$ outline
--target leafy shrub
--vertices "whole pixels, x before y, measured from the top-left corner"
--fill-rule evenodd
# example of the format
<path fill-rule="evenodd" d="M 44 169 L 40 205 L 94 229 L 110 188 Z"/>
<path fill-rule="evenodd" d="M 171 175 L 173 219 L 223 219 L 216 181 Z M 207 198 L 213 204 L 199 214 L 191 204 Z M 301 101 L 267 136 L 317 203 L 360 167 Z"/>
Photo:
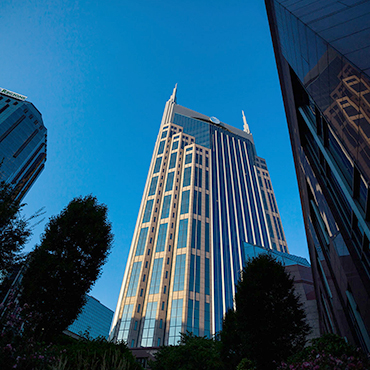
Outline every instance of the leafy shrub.
<path fill-rule="evenodd" d="M 321 337 L 312 340 L 311 345 L 288 359 L 287 363 L 282 363 L 278 369 L 283 370 L 287 369 L 292 370 L 296 370 L 305 369 L 310 370 L 327 369 L 329 370 L 334 369 L 338 370 L 351 369 L 368 369 L 370 365 L 369 361 L 359 348 L 358 350 L 353 346 L 349 344 L 342 338 L 334 334 L 326 334 Z"/>

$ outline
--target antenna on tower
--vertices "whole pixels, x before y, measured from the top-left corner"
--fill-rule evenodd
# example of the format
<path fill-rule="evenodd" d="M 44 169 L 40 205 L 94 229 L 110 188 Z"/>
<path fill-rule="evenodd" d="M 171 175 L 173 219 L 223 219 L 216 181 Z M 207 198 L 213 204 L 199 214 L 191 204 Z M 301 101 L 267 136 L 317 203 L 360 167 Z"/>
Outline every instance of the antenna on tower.
<path fill-rule="evenodd" d="M 248 134 L 250 134 L 249 124 L 248 126 L 247 122 L 243 109 L 242 111 L 242 116 L 244 125 L 243 126 L 243 131 L 247 133 Z"/>
<path fill-rule="evenodd" d="M 177 87 L 177 83 L 176 83 L 171 96 L 170 99 L 171 100 L 175 102 L 176 104 L 176 99 Z"/>

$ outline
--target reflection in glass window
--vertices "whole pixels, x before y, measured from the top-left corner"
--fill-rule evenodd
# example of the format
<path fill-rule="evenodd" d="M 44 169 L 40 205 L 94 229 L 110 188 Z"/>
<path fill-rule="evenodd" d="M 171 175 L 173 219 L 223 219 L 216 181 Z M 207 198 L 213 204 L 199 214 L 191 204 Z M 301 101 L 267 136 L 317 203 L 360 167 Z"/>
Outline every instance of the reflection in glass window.
<path fill-rule="evenodd" d="M 202 193 L 195 190 L 194 189 L 193 212 L 195 214 L 201 215 L 202 199 Z"/>
<path fill-rule="evenodd" d="M 155 294 L 159 293 L 159 291 L 161 280 L 162 271 L 163 263 L 163 258 L 158 258 L 154 260 L 151 281 L 149 292 L 149 294 Z"/>
<path fill-rule="evenodd" d="M 167 135 L 167 131 L 164 131 L 161 136 L 161 139 L 165 138 Z"/>
<path fill-rule="evenodd" d="M 206 190 L 209 190 L 209 171 L 206 171 L 205 178 L 205 186 Z"/>
<path fill-rule="evenodd" d="M 132 313 L 134 304 L 129 304 L 131 305 L 125 305 L 123 309 L 122 317 L 117 339 L 119 341 L 125 341 L 127 342 L 129 330 L 131 322 Z"/>
<path fill-rule="evenodd" d="M 200 250 L 201 248 L 201 220 L 197 220 L 197 241 L 196 248 Z"/>
<path fill-rule="evenodd" d="M 353 166 L 352 162 L 350 161 L 349 157 L 343 147 L 339 143 L 330 126 L 328 126 L 329 130 L 328 131 L 328 148 L 334 160 L 339 167 L 342 173 L 347 181 L 348 185 L 352 186 Z"/>
<path fill-rule="evenodd" d="M 192 162 L 192 153 L 188 154 L 185 156 L 185 164 L 188 164 Z"/>
<path fill-rule="evenodd" d="M 177 248 L 185 248 L 187 244 L 187 239 L 188 223 L 188 219 L 182 219 L 184 220 L 180 220 L 179 227 L 178 237 L 178 241 Z"/>
<path fill-rule="evenodd" d="M 279 217 L 275 217 L 277 218 L 277 222 L 279 229 L 281 237 L 281 241 L 282 240 L 284 241 L 285 239 L 284 238 L 282 226 L 281 221 Z"/>
<path fill-rule="evenodd" d="M 262 181 L 261 176 L 258 176 L 258 178 L 261 190 L 263 187 L 263 185 Z"/>
<path fill-rule="evenodd" d="M 271 208 L 273 212 L 277 213 L 277 208 L 276 210 L 275 203 L 273 197 L 271 193 L 268 193 L 269 200 Z"/>
<path fill-rule="evenodd" d="M 158 235 L 156 248 L 156 252 L 163 252 L 165 249 L 166 237 L 168 224 L 166 222 L 165 224 L 161 224 L 158 231 Z"/>
<path fill-rule="evenodd" d="M 269 231 L 270 237 L 273 238 L 275 237 L 273 231 L 270 215 L 267 213 L 266 212 L 266 217 Z"/>
<path fill-rule="evenodd" d="M 192 219 L 192 227 L 191 242 L 191 246 L 192 248 L 196 248 L 196 225 L 197 221 L 196 219 Z"/>
<path fill-rule="evenodd" d="M 169 216 L 170 207 L 171 201 L 171 195 L 168 195 L 164 197 L 162 210 L 161 219 L 168 218 Z"/>
<path fill-rule="evenodd" d="M 210 338 L 210 303 L 206 303 L 205 301 L 204 321 L 204 336 L 208 338 Z"/>
<path fill-rule="evenodd" d="M 154 195 L 156 190 L 158 180 L 158 176 L 156 176 L 152 178 L 151 184 L 149 190 L 148 196 Z"/>
<path fill-rule="evenodd" d="M 182 315 L 183 303 L 183 299 L 173 299 L 172 302 L 169 333 L 169 340 L 168 344 L 171 345 L 176 345 L 177 343 L 180 339 L 180 332 L 182 332 Z"/>
<path fill-rule="evenodd" d="M 185 168 L 184 172 L 183 187 L 189 186 L 190 185 L 191 177 L 191 167 L 186 167 L 188 168 Z"/>
<path fill-rule="evenodd" d="M 209 194 L 205 194 L 205 216 L 208 217 L 209 217 Z"/>
<path fill-rule="evenodd" d="M 200 293 L 200 256 L 196 256 L 192 254 L 191 255 L 190 265 L 189 284 L 189 291 L 194 291 L 194 289 L 196 293 Z"/>
<path fill-rule="evenodd" d="M 155 164 L 153 174 L 154 172 L 154 174 L 159 172 L 160 170 L 161 165 L 162 157 L 158 157 L 160 158 L 157 158 Z"/>
<path fill-rule="evenodd" d="M 132 269 L 130 280 L 128 286 L 127 294 L 126 297 L 131 297 L 136 296 L 137 286 L 139 278 L 141 267 L 142 262 L 140 261 L 136 262 L 134 262 Z"/>
<path fill-rule="evenodd" d="M 277 229 L 278 238 L 282 240 L 281 234 L 280 234 L 277 222 L 277 219 L 274 215 L 273 217 L 274 222 L 275 226 L 276 231 Z"/>
<path fill-rule="evenodd" d="M 188 302 L 188 310 L 187 323 L 187 327 L 186 329 L 194 334 L 194 335 L 199 336 L 199 301 L 195 301 L 195 305 L 193 300 L 189 299 Z"/>
<path fill-rule="evenodd" d="M 173 186 L 174 175 L 175 173 L 173 172 L 169 172 L 171 173 L 168 173 L 166 186 L 165 191 L 169 191 L 172 190 Z"/>
<path fill-rule="evenodd" d="M 185 214 L 189 212 L 189 206 L 190 190 L 187 190 L 182 192 L 182 197 L 180 210 L 180 214 Z"/>
<path fill-rule="evenodd" d="M 206 223 L 205 226 L 205 251 L 208 252 L 209 252 L 210 239 L 209 228 L 209 223 Z"/>
<path fill-rule="evenodd" d="M 162 142 L 161 140 L 159 147 L 157 155 L 163 154 L 164 151 L 165 141 L 164 139 Z"/>
<path fill-rule="evenodd" d="M 173 291 L 181 291 L 184 289 L 185 271 L 186 254 L 182 254 L 176 256 L 175 270 Z"/>
<path fill-rule="evenodd" d="M 264 206 L 265 210 L 268 210 L 268 207 L 265 194 L 264 190 L 261 189 L 261 193 Z"/>
<path fill-rule="evenodd" d="M 195 168 L 195 173 L 194 186 L 202 187 L 202 169 L 200 168 Z"/>
<path fill-rule="evenodd" d="M 172 150 L 174 150 L 178 149 L 179 141 L 175 141 L 174 143 L 173 141 Z"/>
<path fill-rule="evenodd" d="M 175 167 L 176 165 L 177 152 L 173 153 L 172 153 L 170 158 L 169 169 L 171 169 Z"/>
<path fill-rule="evenodd" d="M 148 302 L 144 319 L 143 332 L 142 336 L 141 345 L 143 347 L 149 347 L 153 346 L 154 332 L 155 327 L 157 306 L 157 302 Z"/>
<path fill-rule="evenodd" d="M 138 241 L 135 255 L 138 256 L 143 255 L 145 247 L 145 244 L 147 236 L 148 231 L 148 227 L 141 229 Z"/>
<path fill-rule="evenodd" d="M 210 294 L 210 269 L 209 258 L 205 258 L 205 294 L 208 295 Z"/>
<path fill-rule="evenodd" d="M 154 200 L 152 199 L 153 200 L 148 200 L 146 206 L 144 213 L 143 219 L 143 223 L 151 221 L 150 220 L 151 214 L 153 206 L 153 204 Z"/>
<path fill-rule="evenodd" d="M 267 189 L 272 190 L 270 181 L 269 180 L 265 178 L 264 181 L 265 179 L 265 184 Z"/>

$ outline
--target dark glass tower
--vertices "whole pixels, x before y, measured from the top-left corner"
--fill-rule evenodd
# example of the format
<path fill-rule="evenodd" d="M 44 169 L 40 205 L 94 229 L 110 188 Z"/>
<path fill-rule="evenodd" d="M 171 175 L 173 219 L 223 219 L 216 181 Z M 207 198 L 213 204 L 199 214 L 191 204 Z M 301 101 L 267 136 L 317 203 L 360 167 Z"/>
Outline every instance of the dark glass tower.
<path fill-rule="evenodd" d="M 245 120 L 244 131 L 220 122 L 217 118 L 204 115 L 176 104 L 176 88 L 165 108 L 149 171 L 111 332 L 111 339 L 127 341 L 130 347 L 154 347 L 166 344 L 176 344 L 181 332 L 190 331 L 197 335 L 208 337 L 221 329 L 223 315 L 232 306 L 236 283 L 245 258 L 244 242 L 287 253 L 287 247 L 265 159 L 257 157 L 252 135 Z"/>
<path fill-rule="evenodd" d="M 0 88 L 0 181 L 5 181 L 13 186 L 17 198 L 22 199 L 42 171 L 46 160 L 46 129 L 43 123 L 41 114 L 32 103 L 26 101 L 24 96 Z"/>
<path fill-rule="evenodd" d="M 334 1 L 294 0 L 266 0 L 266 4 L 287 117 L 298 180 L 315 285 L 322 332 L 334 332 L 347 338 L 351 342 L 361 346 L 366 351 L 370 352 L 370 254 L 369 250 L 370 230 L 370 198 L 369 194 L 370 166 L 370 2 L 355 0 Z"/>

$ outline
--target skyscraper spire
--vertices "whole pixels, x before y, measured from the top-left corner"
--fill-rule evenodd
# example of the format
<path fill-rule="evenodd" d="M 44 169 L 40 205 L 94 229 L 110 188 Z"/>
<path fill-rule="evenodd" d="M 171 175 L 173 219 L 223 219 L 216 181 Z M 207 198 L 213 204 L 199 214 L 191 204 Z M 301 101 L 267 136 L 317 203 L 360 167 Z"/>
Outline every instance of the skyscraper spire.
<path fill-rule="evenodd" d="M 245 132 L 249 134 L 250 134 L 250 130 L 246 120 L 246 118 L 243 110 L 242 109 L 242 113 L 243 123 L 244 123 L 243 128 L 244 132 Z"/>
<path fill-rule="evenodd" d="M 171 100 L 175 102 L 176 104 L 176 99 L 177 87 L 177 83 L 176 83 L 171 96 L 170 99 Z"/>
<path fill-rule="evenodd" d="M 180 333 L 189 330 L 201 336 L 209 337 L 221 329 L 224 315 L 234 304 L 235 285 L 244 262 L 243 247 L 246 240 L 267 249 L 287 251 L 278 211 L 263 208 L 262 196 L 273 196 L 265 160 L 257 156 L 252 137 L 231 126 L 223 124 L 215 117 L 201 118 L 206 116 L 175 103 L 177 85 L 166 103 L 145 187 L 111 331 L 110 340 L 128 342 L 131 348 L 156 347 L 163 345 L 175 345 L 180 338 Z M 265 183 L 259 184 L 257 168 L 264 168 Z M 278 226 L 270 231 L 268 222 L 275 219 Z M 249 210 L 252 219 L 245 217 L 244 210 Z M 230 222 L 229 215 L 233 216 L 239 222 Z M 211 197 L 209 192 L 216 194 L 217 200 Z M 250 191 L 257 196 L 250 197 Z"/>

